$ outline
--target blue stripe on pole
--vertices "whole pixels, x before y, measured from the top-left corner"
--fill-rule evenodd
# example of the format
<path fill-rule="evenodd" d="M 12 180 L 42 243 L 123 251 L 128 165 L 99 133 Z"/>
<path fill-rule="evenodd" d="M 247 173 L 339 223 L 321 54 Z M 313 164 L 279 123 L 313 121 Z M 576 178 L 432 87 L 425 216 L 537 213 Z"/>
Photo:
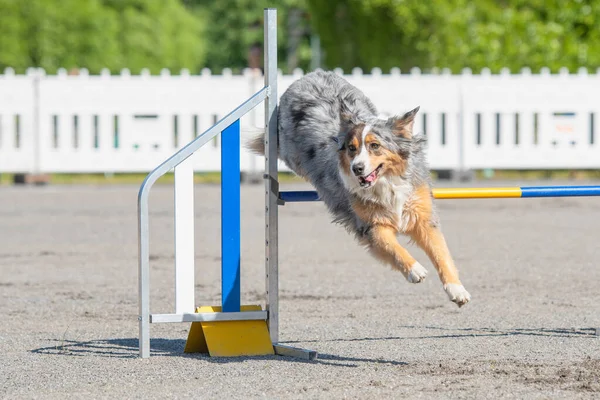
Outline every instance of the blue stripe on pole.
<path fill-rule="evenodd" d="M 240 312 L 240 306 L 240 213 L 240 124 L 238 119 L 221 133 L 221 169 L 222 173 L 221 180 L 221 212 L 222 234 L 221 242 L 222 260 L 221 278 L 222 288 L 222 312 Z"/>
<path fill-rule="evenodd" d="M 286 202 L 303 202 L 318 201 L 320 200 L 317 191 L 285 191 L 279 193 L 279 197 Z"/>
<path fill-rule="evenodd" d="M 522 187 L 522 198 L 541 197 L 560 197 L 583 196 L 600 196 L 600 186 L 541 186 L 537 187 Z"/>

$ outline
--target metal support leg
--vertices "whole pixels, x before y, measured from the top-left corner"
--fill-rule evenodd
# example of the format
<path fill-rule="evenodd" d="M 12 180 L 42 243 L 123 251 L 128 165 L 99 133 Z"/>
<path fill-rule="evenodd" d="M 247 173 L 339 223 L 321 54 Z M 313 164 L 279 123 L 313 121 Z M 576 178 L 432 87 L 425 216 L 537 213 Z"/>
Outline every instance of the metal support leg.
<path fill-rule="evenodd" d="M 264 15 L 265 24 L 264 39 L 265 50 L 264 55 L 265 85 L 268 89 L 268 96 L 265 101 L 265 184 L 266 218 L 265 224 L 266 234 L 266 291 L 267 295 L 266 306 L 268 313 L 268 326 L 272 343 L 278 343 L 278 323 L 279 319 L 278 306 L 278 201 L 279 192 L 278 183 L 277 158 L 277 72 L 277 9 L 264 9 Z"/>
<path fill-rule="evenodd" d="M 309 350 L 290 346 L 279 344 L 275 344 L 274 347 L 275 354 L 279 355 L 284 356 L 292 357 L 307 360 L 317 360 L 317 352 L 313 350 Z"/>
<path fill-rule="evenodd" d="M 139 296 L 139 356 L 147 359 L 150 355 L 150 321 L 149 298 L 149 227 L 148 198 L 143 193 L 143 188 L 138 196 L 138 252 L 139 268 L 138 272 Z"/>
<path fill-rule="evenodd" d="M 317 352 L 279 344 L 278 270 L 278 208 L 279 200 L 278 169 L 278 131 L 277 104 L 278 100 L 277 85 L 277 14 L 276 9 L 264 9 L 265 29 L 264 36 L 265 50 L 264 54 L 265 78 L 265 85 L 268 89 L 268 95 L 265 101 L 265 172 L 266 228 L 266 287 L 267 295 L 268 327 L 276 355 L 289 356 L 309 360 L 317 359 Z"/>

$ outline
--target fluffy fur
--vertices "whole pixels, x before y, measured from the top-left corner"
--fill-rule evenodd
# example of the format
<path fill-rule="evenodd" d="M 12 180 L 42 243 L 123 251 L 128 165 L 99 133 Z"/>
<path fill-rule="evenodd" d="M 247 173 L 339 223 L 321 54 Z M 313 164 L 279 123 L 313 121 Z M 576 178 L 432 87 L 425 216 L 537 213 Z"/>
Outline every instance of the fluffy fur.
<path fill-rule="evenodd" d="M 358 89 L 336 74 L 317 70 L 294 82 L 281 97 L 278 113 L 278 155 L 290 169 L 313 185 L 333 217 L 333 221 L 342 225 L 376 258 L 402 273 L 409 282 L 417 283 L 425 279 L 427 272 L 398 242 L 397 234 L 408 235 L 430 258 L 451 301 L 462 307 L 471 298 L 461 283 L 440 227 L 439 220 L 432 203 L 430 175 L 425 155 L 426 138 L 412 130 L 418 108 L 399 116 L 380 118 L 374 104 Z M 258 154 L 264 154 L 264 132 L 248 143 L 248 147 Z"/>

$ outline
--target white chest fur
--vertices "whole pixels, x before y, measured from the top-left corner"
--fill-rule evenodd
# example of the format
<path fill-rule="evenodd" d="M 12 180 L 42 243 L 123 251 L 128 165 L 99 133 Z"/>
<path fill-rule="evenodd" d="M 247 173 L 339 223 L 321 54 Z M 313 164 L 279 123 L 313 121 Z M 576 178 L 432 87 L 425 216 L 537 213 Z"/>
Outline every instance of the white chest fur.
<path fill-rule="evenodd" d="M 391 208 L 395 210 L 398 220 L 398 228 L 403 232 L 408 224 L 409 224 L 410 216 L 403 212 L 406 203 L 412 194 L 413 189 L 411 184 L 407 181 L 399 178 L 381 178 L 377 184 L 372 188 L 371 197 Z"/>
<path fill-rule="evenodd" d="M 400 178 L 394 178 L 382 177 L 370 188 L 366 190 L 361 188 L 356 182 L 358 181 L 350 177 L 343 173 L 341 175 L 347 188 L 362 198 L 364 201 L 378 203 L 383 205 L 388 209 L 394 210 L 397 216 L 399 230 L 404 232 L 411 221 L 409 213 L 404 212 L 405 205 L 412 195 L 413 189 L 412 185 L 407 181 Z"/>
<path fill-rule="evenodd" d="M 402 180 L 398 180 L 395 182 L 391 182 L 391 188 L 393 192 L 395 201 L 395 207 L 398 217 L 399 230 L 404 231 L 409 222 L 409 218 L 404 212 L 404 208 L 407 201 L 412 193 L 412 187 L 408 181 Z"/>

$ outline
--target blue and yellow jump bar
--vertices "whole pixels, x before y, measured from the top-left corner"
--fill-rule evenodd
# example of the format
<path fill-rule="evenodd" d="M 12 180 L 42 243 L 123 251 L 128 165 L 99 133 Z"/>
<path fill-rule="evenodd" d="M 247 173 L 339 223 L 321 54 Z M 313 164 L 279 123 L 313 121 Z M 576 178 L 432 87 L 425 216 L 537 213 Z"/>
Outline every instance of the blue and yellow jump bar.
<path fill-rule="evenodd" d="M 600 196 L 600 186 L 527 186 L 523 187 L 508 187 L 486 188 L 447 188 L 433 189 L 433 196 L 437 199 L 464 199 L 487 198 L 529 198 L 552 197 L 596 196 Z"/>
<path fill-rule="evenodd" d="M 526 186 L 524 187 L 502 187 L 480 188 L 438 188 L 432 190 L 434 199 L 470 199 L 493 198 L 526 198 L 559 197 L 596 196 L 600 196 L 600 186 Z M 301 202 L 320 201 L 319 197 L 316 191 L 285 191 L 280 193 L 279 197 L 282 202 Z"/>

